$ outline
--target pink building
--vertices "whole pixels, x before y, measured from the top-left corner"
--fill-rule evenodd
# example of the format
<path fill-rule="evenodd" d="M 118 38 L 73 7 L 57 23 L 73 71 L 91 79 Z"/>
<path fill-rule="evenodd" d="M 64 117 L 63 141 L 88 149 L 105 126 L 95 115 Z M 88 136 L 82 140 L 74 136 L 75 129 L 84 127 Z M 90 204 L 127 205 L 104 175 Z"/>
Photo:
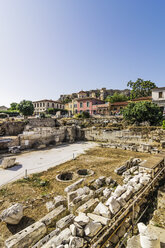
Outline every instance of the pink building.
<path fill-rule="evenodd" d="M 90 116 L 91 115 L 97 114 L 97 105 L 105 104 L 103 103 L 105 102 L 101 100 L 96 98 L 88 97 L 86 98 L 77 99 L 77 109 L 78 113 L 87 112 L 89 112 Z"/>

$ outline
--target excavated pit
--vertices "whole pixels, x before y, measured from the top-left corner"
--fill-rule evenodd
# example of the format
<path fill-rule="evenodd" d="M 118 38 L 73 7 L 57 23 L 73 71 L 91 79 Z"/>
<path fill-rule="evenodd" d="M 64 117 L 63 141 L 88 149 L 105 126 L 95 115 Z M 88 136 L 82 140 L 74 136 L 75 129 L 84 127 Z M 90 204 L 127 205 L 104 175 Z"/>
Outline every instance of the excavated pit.
<path fill-rule="evenodd" d="M 80 176 L 84 176 L 82 177 L 86 176 L 84 177 L 90 176 L 94 174 L 94 171 L 93 170 L 85 169 L 79 169 L 78 171 L 77 169 L 77 174 Z"/>
<path fill-rule="evenodd" d="M 56 178 L 59 182 L 60 181 L 66 182 L 71 181 L 75 179 L 75 174 L 72 172 L 65 172 L 58 174 L 56 177 Z"/>

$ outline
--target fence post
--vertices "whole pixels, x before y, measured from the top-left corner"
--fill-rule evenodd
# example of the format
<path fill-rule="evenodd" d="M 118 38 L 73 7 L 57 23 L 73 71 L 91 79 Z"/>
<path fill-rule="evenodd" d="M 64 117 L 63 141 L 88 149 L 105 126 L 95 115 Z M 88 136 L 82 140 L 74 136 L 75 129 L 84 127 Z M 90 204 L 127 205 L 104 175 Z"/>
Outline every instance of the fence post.
<path fill-rule="evenodd" d="M 25 174 L 24 178 L 27 179 L 28 177 L 27 173 L 27 169 L 25 169 Z"/>

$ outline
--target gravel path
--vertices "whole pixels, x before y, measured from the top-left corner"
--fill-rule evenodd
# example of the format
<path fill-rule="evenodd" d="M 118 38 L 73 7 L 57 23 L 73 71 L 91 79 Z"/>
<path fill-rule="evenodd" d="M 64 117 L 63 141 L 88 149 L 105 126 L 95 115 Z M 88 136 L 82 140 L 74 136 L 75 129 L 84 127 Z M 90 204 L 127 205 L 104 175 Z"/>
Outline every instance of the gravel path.
<path fill-rule="evenodd" d="M 49 149 L 46 150 L 34 151 L 29 152 L 15 156 L 17 161 L 20 164 L 6 170 L 0 169 L 0 186 L 4 185 L 12 181 L 14 181 L 18 179 L 23 177 L 25 174 L 25 170 L 27 170 L 27 173 L 30 174 L 41 172 L 65 162 L 73 158 L 73 153 L 75 157 L 83 153 L 84 153 L 84 151 L 96 146 L 97 144 L 93 142 L 77 142 L 79 143 L 69 144 L 63 145 Z"/>

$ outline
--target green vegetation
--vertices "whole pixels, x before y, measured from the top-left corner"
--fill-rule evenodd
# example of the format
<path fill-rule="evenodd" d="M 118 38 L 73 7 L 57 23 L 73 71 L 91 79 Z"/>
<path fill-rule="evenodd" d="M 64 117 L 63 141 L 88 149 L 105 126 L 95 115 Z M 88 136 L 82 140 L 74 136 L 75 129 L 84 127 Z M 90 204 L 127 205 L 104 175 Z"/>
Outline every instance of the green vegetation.
<path fill-rule="evenodd" d="M 48 108 L 47 112 L 45 113 L 52 115 L 56 115 L 57 112 L 60 111 L 62 115 L 67 113 L 68 111 L 69 110 L 60 109 Z"/>
<path fill-rule="evenodd" d="M 90 114 L 87 112 L 83 112 L 78 114 L 77 113 L 74 117 L 79 119 L 80 118 L 84 118 L 82 119 L 89 118 L 90 118 Z"/>
<path fill-rule="evenodd" d="M 115 102 L 123 102 L 128 100 L 128 97 L 126 95 L 117 93 L 116 91 L 113 96 L 108 96 L 105 101 L 108 102 L 114 103 Z"/>
<path fill-rule="evenodd" d="M 34 107 L 32 101 L 22 100 L 24 101 L 21 101 L 17 106 L 17 110 L 18 108 L 19 112 L 25 116 L 29 116 L 33 115 L 34 109 Z"/>
<path fill-rule="evenodd" d="M 139 78 L 136 81 L 136 82 L 129 81 L 127 84 L 131 89 L 132 87 L 130 98 L 132 99 L 142 97 L 151 96 L 152 89 L 156 87 L 155 83 L 151 82 L 150 80 L 144 81 L 143 79 Z"/>
<path fill-rule="evenodd" d="M 163 120 L 162 125 L 163 130 L 165 130 L 165 120 Z"/>
<path fill-rule="evenodd" d="M 1 110 L 0 112 L 0 116 L 3 116 L 1 117 L 0 118 L 5 118 L 9 116 L 10 117 L 14 117 L 19 115 L 19 112 L 15 110 Z"/>
<path fill-rule="evenodd" d="M 17 107 L 18 103 L 14 102 L 10 104 L 10 110 L 17 110 Z"/>
<path fill-rule="evenodd" d="M 136 123 L 141 123 L 146 121 L 150 123 L 150 125 L 157 125 L 161 123 L 163 116 L 161 108 L 155 104 L 150 102 L 144 101 L 146 102 L 129 103 L 127 107 L 121 112 L 123 112 L 123 116 L 124 118 L 127 122 L 132 124 L 138 122 Z"/>

